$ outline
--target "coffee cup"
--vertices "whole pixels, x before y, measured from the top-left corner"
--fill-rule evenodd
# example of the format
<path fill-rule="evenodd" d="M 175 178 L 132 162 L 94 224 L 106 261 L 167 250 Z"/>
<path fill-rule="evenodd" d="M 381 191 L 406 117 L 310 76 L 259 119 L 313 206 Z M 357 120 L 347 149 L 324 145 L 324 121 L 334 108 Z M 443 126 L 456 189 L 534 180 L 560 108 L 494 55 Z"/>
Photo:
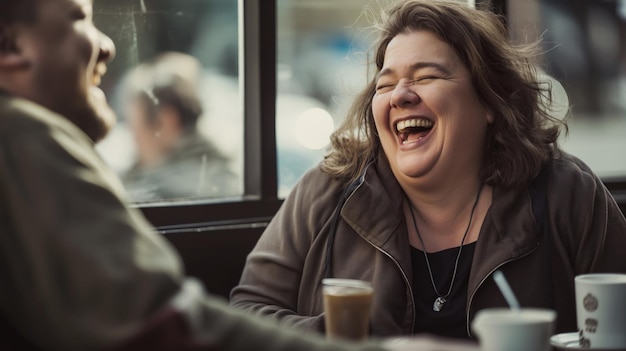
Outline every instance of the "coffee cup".
<path fill-rule="evenodd" d="M 481 351 L 547 351 L 551 350 L 550 338 L 554 331 L 556 312 L 548 309 L 530 308 L 513 309 L 507 308 L 488 308 L 479 311 L 472 322 L 472 329 L 478 335 Z"/>
<path fill-rule="evenodd" d="M 333 339 L 356 340 L 363 340 L 367 338 L 369 334 L 369 318 L 373 296 L 373 288 L 370 283 L 362 280 L 348 279 L 328 278 L 322 280 L 325 318 L 326 337 Z"/>
<path fill-rule="evenodd" d="M 626 348 L 626 274 L 612 273 L 592 273 L 575 276 L 575 283 L 576 309 L 580 347 L 592 349 L 607 348 Z"/>

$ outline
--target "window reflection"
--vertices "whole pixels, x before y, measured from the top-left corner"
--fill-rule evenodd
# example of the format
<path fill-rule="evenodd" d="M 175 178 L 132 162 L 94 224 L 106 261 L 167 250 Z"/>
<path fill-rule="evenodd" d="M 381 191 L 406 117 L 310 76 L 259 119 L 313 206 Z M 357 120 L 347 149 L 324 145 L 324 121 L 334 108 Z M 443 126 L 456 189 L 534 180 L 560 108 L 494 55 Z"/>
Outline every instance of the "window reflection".
<path fill-rule="evenodd" d="M 118 114 L 118 124 L 111 134 L 97 147 L 103 157 L 123 178 L 133 201 L 145 202 L 217 198 L 242 194 L 243 111 L 238 93 L 238 43 L 237 0 L 107 0 L 94 3 L 94 22 L 116 42 L 117 56 L 111 63 L 102 86 Z M 164 64 L 159 66 L 160 73 L 148 70 L 142 78 L 135 70 L 137 66 L 151 62 L 166 52 L 175 53 L 180 57 L 188 55 L 196 59 L 174 63 L 174 69 L 163 70 Z M 171 108 L 173 100 L 197 100 L 202 112 L 195 123 L 169 117 L 181 111 Z M 194 92 L 189 87 L 181 88 L 180 82 L 165 90 L 165 85 L 172 83 L 174 76 L 179 80 L 193 80 Z M 185 72 L 193 69 L 198 70 L 185 79 Z M 158 104 L 167 100 L 166 107 Z M 179 129 L 168 128 L 178 124 Z M 188 115 L 190 107 L 188 102 L 186 107 Z"/>
<path fill-rule="evenodd" d="M 342 120 L 353 97 L 365 84 L 367 77 L 367 52 L 371 39 L 366 28 L 370 25 L 367 11 L 379 12 L 384 3 L 389 1 L 373 0 L 369 1 L 359 0 L 329 1 L 278 0 L 277 33 L 277 88 L 278 92 L 277 107 L 277 133 L 279 196 L 284 197 L 305 171 L 316 165 L 321 161 L 328 143 L 329 134 Z"/>
<path fill-rule="evenodd" d="M 224 154 L 211 139 L 201 132 L 198 123 L 203 113 L 198 77 L 202 77 L 202 67 L 199 61 L 193 56 L 177 52 L 168 52 L 160 54 L 150 62 L 139 64 L 122 82 L 122 107 L 137 153 L 131 168 L 122 175 L 123 184 L 136 202 L 156 201 L 164 199 L 176 199 L 232 196 L 238 193 L 235 173 L 231 170 L 231 159 Z"/>
<path fill-rule="evenodd" d="M 510 32 L 517 41 L 543 36 L 543 54 L 538 60 L 539 64 L 552 76 L 561 82 L 573 107 L 569 119 L 570 135 L 561 141 L 564 149 L 580 157 L 601 177 L 626 176 L 626 159 L 622 156 L 626 146 L 626 64 L 626 0 L 544 0 L 516 1 L 508 0 Z"/>

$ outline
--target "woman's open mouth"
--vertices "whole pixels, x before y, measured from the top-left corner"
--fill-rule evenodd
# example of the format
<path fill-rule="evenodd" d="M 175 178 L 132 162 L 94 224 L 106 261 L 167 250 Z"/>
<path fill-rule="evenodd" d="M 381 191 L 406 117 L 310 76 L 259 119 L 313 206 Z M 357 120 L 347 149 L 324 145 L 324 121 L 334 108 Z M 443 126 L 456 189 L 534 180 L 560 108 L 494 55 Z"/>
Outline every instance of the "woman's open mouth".
<path fill-rule="evenodd" d="M 424 118 L 413 118 L 409 119 L 403 120 L 396 124 L 396 128 L 397 132 L 402 144 L 404 144 L 415 141 L 418 141 L 425 137 L 430 131 L 434 124 L 431 120 Z"/>

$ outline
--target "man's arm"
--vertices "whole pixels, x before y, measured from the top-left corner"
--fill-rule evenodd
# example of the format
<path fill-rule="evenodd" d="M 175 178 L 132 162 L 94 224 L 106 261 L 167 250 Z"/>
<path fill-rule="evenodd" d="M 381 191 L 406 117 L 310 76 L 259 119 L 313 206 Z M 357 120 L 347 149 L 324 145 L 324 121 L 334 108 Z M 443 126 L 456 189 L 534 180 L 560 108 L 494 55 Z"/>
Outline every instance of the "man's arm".
<path fill-rule="evenodd" d="M 18 331 L 40 347 L 70 350 L 96 350 L 129 337 L 176 294 L 182 281 L 182 269 L 177 256 L 164 239 L 154 233 L 139 211 L 127 207 L 124 198 L 124 192 L 116 177 L 99 158 L 87 137 L 60 117 L 25 104 L 25 108 L 1 114 L 0 137 L 0 273 L 5 283 L 0 291 L 0 310 L 5 319 Z"/>

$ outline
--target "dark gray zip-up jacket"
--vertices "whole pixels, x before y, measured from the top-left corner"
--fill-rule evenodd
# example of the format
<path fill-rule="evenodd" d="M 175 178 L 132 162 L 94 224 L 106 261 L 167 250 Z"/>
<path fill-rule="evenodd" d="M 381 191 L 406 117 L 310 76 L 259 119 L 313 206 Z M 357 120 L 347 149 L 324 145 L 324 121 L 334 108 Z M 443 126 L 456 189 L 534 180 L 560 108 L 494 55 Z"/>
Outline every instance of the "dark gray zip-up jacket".
<path fill-rule="evenodd" d="M 626 272 L 626 220 L 608 191 L 597 176 L 579 159 L 564 153 L 561 157 L 549 162 L 545 197 L 544 226 L 538 225 L 534 217 L 529 187 L 514 189 L 494 188 L 491 207 L 484 220 L 475 250 L 468 287 L 467 330 L 478 309 L 507 305 L 490 275 L 499 268 L 504 272 L 523 307 L 550 307 L 558 312 L 556 332 L 576 332 L 574 293 L 574 275 L 591 272 Z M 231 305 L 252 312 L 272 317 L 285 323 L 312 332 L 324 332 L 321 280 L 324 276 L 326 249 L 333 215 L 344 185 L 316 168 L 308 172 L 291 192 L 249 256 L 240 283 L 231 293 Z M 334 277 L 363 279 L 373 283 L 375 295 L 371 317 L 371 331 L 374 336 L 411 335 L 416 318 L 413 300 L 412 266 L 406 224 L 401 206 L 404 196 L 386 161 L 382 157 L 367 169 L 362 182 L 349 197 L 343 206 L 334 241 L 332 271 Z"/>

